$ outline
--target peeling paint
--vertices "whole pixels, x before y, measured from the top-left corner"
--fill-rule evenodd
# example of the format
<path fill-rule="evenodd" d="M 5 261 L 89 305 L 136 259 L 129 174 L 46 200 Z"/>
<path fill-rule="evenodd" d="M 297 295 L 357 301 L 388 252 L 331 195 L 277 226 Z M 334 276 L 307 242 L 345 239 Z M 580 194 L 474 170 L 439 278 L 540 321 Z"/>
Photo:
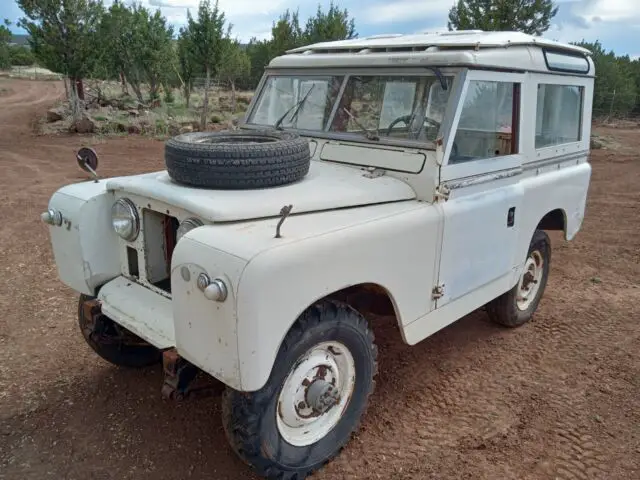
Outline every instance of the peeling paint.
<path fill-rule="evenodd" d="M 520 167 L 515 168 L 471 177 L 456 181 L 442 182 L 446 187 L 451 190 L 469 187 L 495 181 L 502 179 L 509 178 L 522 174 L 524 170 Z"/>

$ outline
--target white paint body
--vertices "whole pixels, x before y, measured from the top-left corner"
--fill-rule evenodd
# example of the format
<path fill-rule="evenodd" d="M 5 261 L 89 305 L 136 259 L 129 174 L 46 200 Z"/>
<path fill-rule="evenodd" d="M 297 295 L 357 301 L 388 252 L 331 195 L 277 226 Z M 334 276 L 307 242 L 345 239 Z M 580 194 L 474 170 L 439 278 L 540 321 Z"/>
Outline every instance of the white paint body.
<path fill-rule="evenodd" d="M 413 345 L 514 287 L 523 269 L 530 241 L 541 220 L 552 211 L 561 211 L 566 240 L 572 240 L 582 225 L 591 171 L 588 161 L 593 77 L 544 73 L 538 56 L 521 57 L 538 48 L 532 39 L 512 51 L 490 47 L 502 36 L 488 37 L 486 51 L 448 52 L 452 63 L 461 55 L 480 58 L 477 63 L 485 67 L 503 55 L 505 64 L 516 59 L 532 71 L 510 72 L 466 69 L 458 76 L 453 88 L 459 97 L 448 107 L 450 122 L 437 149 L 308 135 L 313 158 L 310 174 L 299 183 L 269 190 L 223 191 L 192 189 L 172 183 L 164 172 L 63 186 L 52 198 L 48 207 L 60 211 L 71 226 L 51 226 L 52 243 L 61 281 L 78 291 L 92 296 L 98 287 L 105 314 L 160 348 L 176 347 L 179 354 L 234 389 L 249 391 L 260 389 L 267 381 L 283 338 L 301 313 L 313 303 L 341 289 L 360 284 L 375 284 L 383 288 L 391 299 L 404 341 Z M 465 91 L 472 80 L 511 81 L 520 84 L 518 154 L 454 164 L 448 161 Z M 122 196 L 131 199 L 138 208 L 170 213 L 180 221 L 190 217 L 198 217 L 206 224 L 187 233 L 178 243 L 171 259 L 171 294 L 141 280 L 127 279 L 126 246 L 143 253 L 144 225 L 138 239 L 129 243 L 116 236 L 110 226 L 111 204 Z M 585 88 L 580 140 L 558 146 L 535 149 L 536 93 L 539 83 L 573 84 Z M 225 280 L 229 294 L 224 302 L 209 301 L 195 285 L 199 273 Z M 324 54 L 316 61 L 323 68 L 341 64 L 346 56 L 363 63 L 366 56 L 355 53 Z M 299 68 L 315 56 L 302 53 L 273 60 L 280 68 Z M 293 211 L 282 226 L 282 238 L 274 238 L 280 207 L 293 204 Z M 422 50 L 422 59 L 443 61 L 445 53 Z M 369 178 L 362 166 L 384 169 L 384 176 Z M 515 224 L 507 226 L 508 210 L 515 207 Z M 398 55 L 387 53 L 387 63 L 399 64 Z M 434 299 L 432 290 L 443 285 L 443 295 Z M 378 54 L 372 54 L 372 69 L 380 60 Z M 369 48 L 364 38 L 361 45 L 349 49 Z M 448 198 L 437 195 L 448 190 Z"/>

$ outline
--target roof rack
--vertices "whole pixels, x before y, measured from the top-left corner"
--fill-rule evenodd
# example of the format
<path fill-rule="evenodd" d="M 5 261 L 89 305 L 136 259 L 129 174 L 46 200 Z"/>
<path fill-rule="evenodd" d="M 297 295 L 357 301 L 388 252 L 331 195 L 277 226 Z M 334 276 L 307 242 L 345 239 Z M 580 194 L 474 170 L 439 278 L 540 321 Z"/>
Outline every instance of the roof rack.
<path fill-rule="evenodd" d="M 587 55 L 591 53 L 584 48 L 518 32 L 499 32 L 495 31 L 487 32 L 480 30 L 461 30 L 456 31 L 410 34 L 384 34 L 346 40 L 318 43 L 300 47 L 287 51 L 286 54 L 356 54 L 390 52 L 418 52 L 448 50 L 475 50 L 495 48 L 507 48 L 515 45 L 544 47 Z"/>

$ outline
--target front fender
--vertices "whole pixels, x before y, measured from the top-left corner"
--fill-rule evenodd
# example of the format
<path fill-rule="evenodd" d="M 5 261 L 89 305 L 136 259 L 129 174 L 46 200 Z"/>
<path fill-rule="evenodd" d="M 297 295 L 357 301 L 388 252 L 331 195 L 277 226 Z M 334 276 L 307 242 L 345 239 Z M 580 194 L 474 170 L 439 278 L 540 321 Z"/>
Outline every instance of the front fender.
<path fill-rule="evenodd" d="M 310 237 L 261 252 L 249 261 L 241 276 L 237 293 L 237 324 L 239 367 L 243 390 L 253 391 L 261 388 L 269 378 L 280 345 L 292 325 L 304 310 L 317 301 L 332 293 L 353 285 L 364 283 L 375 283 L 386 289 L 390 294 L 401 328 L 432 309 L 431 291 L 435 275 L 435 264 L 440 218 L 437 210 L 428 204 L 419 208 L 391 216 Z M 289 232 L 296 229 L 292 218 L 287 220 L 285 231 Z"/>
<path fill-rule="evenodd" d="M 47 207 L 61 213 L 64 223 L 59 226 L 49 226 L 51 245 L 60 281 L 75 290 L 88 295 L 94 295 L 96 288 L 120 274 L 120 266 L 118 248 L 118 238 L 111 225 L 111 206 L 114 200 L 113 195 L 106 189 L 104 180 L 96 183 L 91 181 L 64 186 L 54 193 Z"/>
<path fill-rule="evenodd" d="M 350 286 L 365 283 L 377 283 L 390 293 L 401 327 L 426 314 L 433 308 L 431 293 L 435 276 L 435 261 L 440 229 L 439 211 L 428 204 L 411 202 L 332 211 L 288 217 L 282 228 L 283 238 L 273 238 L 278 218 L 199 227 L 189 232 L 179 241 L 173 254 L 171 284 L 176 346 L 180 355 L 234 389 L 245 391 L 257 391 L 267 382 L 280 346 L 291 326 L 305 309 L 323 297 Z M 207 300 L 197 286 L 197 275 L 204 272 L 212 279 L 222 277 L 228 285 L 228 297 L 223 303 Z"/>
<path fill-rule="evenodd" d="M 172 303 L 176 349 L 181 356 L 230 387 L 241 390 L 242 386 L 239 366 L 237 332 L 236 293 L 240 276 L 248 261 L 215 247 L 216 227 L 205 226 L 196 229 L 186 234 L 177 244 L 172 256 L 171 277 Z M 208 300 L 197 284 L 200 274 L 205 274 L 212 280 L 219 278 L 223 280 L 227 286 L 227 298 L 222 302 Z"/>

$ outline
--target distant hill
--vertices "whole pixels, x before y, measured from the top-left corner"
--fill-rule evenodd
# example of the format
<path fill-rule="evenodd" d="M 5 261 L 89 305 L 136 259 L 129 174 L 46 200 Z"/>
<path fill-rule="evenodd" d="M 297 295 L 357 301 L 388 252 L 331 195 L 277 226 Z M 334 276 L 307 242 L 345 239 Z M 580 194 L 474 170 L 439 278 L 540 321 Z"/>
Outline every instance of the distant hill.
<path fill-rule="evenodd" d="M 23 45 L 28 46 L 28 38 L 29 38 L 27 34 L 13 34 L 12 39 L 12 43 L 19 45 Z"/>

